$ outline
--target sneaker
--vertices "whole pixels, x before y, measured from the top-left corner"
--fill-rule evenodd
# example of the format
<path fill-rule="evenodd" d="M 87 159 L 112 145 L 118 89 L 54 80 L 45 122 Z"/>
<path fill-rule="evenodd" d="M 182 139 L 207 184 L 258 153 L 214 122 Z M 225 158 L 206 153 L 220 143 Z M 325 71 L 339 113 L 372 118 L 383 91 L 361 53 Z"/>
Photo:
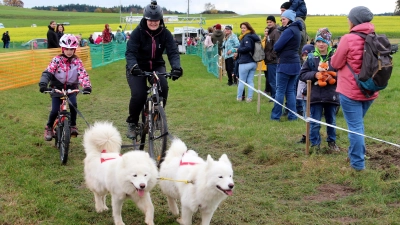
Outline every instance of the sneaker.
<path fill-rule="evenodd" d="M 237 98 L 237 102 L 238 101 L 240 102 L 244 100 L 241 98 Z"/>
<path fill-rule="evenodd" d="M 306 143 L 306 136 L 304 135 L 303 134 L 301 140 L 296 143 L 298 143 L 302 144 Z"/>
<path fill-rule="evenodd" d="M 330 151 L 334 152 L 338 152 L 341 150 L 339 148 L 334 141 L 332 142 L 328 142 L 328 144 Z"/>
<path fill-rule="evenodd" d="M 232 81 L 228 81 L 227 85 L 230 86 L 232 86 L 233 85 Z"/>
<path fill-rule="evenodd" d="M 251 98 L 247 98 L 246 101 L 248 103 L 252 102 L 252 99 Z"/>
<path fill-rule="evenodd" d="M 70 128 L 71 136 L 75 136 L 75 137 L 79 134 L 78 129 L 76 126 L 71 126 Z"/>
<path fill-rule="evenodd" d="M 47 126 L 46 125 L 44 132 L 44 137 L 45 141 L 51 141 L 53 136 L 53 132 L 52 128 L 50 128 Z"/>
<path fill-rule="evenodd" d="M 126 133 L 127 138 L 133 139 L 136 138 L 136 133 L 137 125 L 134 123 L 128 123 L 128 127 L 127 134 Z"/>

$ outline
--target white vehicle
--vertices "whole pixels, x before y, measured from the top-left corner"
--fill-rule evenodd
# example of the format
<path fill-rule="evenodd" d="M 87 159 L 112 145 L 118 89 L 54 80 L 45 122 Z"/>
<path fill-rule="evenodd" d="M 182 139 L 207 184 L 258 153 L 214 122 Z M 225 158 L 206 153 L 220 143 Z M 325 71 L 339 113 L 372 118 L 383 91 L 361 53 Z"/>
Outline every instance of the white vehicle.
<path fill-rule="evenodd" d="M 186 49 L 187 43 L 188 38 L 194 37 L 199 39 L 199 41 L 203 40 L 203 34 L 205 34 L 206 33 L 203 28 L 189 27 L 185 26 L 183 27 L 176 27 L 174 28 L 174 32 L 172 33 L 178 45 L 179 52 L 182 53 L 186 53 Z"/>
<path fill-rule="evenodd" d="M 0 24 L 0 29 L 3 28 L 5 28 L 3 24 L 1 22 Z"/>

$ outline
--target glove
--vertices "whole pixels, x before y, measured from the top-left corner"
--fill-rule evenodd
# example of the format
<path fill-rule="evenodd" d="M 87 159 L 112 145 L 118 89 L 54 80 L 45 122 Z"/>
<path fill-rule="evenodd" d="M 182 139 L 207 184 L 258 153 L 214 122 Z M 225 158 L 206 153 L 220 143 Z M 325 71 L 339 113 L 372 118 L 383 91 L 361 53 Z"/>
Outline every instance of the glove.
<path fill-rule="evenodd" d="M 183 69 L 181 68 L 177 69 L 172 69 L 170 74 L 173 81 L 177 80 L 178 79 L 182 76 L 183 76 Z"/>
<path fill-rule="evenodd" d="M 44 92 L 49 90 L 49 88 L 48 88 L 46 83 L 39 83 L 39 87 L 41 88 L 38 90 L 42 93 L 44 93 Z"/>
<path fill-rule="evenodd" d="M 134 76 L 142 75 L 143 72 L 142 71 L 138 66 L 136 63 L 131 70 L 131 74 Z"/>
<path fill-rule="evenodd" d="M 92 90 L 92 88 L 90 87 L 85 87 L 83 90 L 83 94 L 91 94 Z"/>

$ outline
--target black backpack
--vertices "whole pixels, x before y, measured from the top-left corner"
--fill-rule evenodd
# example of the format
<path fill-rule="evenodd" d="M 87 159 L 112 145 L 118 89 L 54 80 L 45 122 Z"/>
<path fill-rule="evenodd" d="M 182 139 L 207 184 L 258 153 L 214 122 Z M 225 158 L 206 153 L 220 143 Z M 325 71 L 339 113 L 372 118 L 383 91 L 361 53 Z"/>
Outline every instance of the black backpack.
<path fill-rule="evenodd" d="M 363 54 L 361 70 L 359 74 L 356 74 L 349 64 L 347 62 L 347 65 L 354 76 L 361 91 L 367 98 L 371 97 L 375 92 L 383 89 L 387 87 L 393 68 L 391 52 L 391 45 L 386 35 L 378 35 L 374 33 L 371 33 L 367 35 L 362 33 L 356 32 L 351 32 L 365 39 L 364 50 Z"/>

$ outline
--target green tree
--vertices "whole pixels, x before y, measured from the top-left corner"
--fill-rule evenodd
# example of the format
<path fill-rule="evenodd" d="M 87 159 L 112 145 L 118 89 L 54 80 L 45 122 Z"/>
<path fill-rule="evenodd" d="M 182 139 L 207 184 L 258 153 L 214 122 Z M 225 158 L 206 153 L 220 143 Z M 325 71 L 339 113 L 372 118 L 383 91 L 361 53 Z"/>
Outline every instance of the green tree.
<path fill-rule="evenodd" d="M 6 6 L 21 7 L 23 8 L 24 4 L 24 2 L 20 0 L 3 0 L 3 4 Z"/>
<path fill-rule="evenodd" d="M 394 13 L 394 15 L 400 15 L 400 0 L 397 0 L 396 3 L 396 7 Z"/>

